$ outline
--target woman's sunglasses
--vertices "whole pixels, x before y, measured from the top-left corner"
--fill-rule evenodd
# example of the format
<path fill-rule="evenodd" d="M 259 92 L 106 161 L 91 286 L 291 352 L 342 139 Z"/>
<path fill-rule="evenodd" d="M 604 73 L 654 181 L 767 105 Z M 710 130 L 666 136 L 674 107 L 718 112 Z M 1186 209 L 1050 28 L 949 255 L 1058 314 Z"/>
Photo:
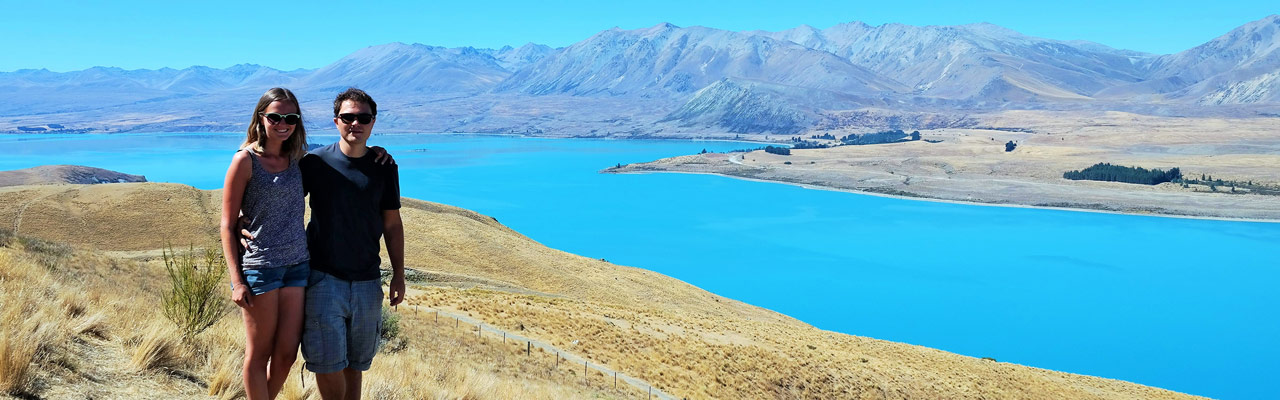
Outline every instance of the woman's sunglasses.
<path fill-rule="evenodd" d="M 369 113 L 361 113 L 357 114 L 353 113 L 343 113 L 338 115 L 338 118 L 342 120 L 345 124 L 352 124 L 355 120 L 362 124 L 367 124 L 371 123 L 374 118 L 374 115 Z"/>
<path fill-rule="evenodd" d="M 293 113 L 289 114 L 267 113 L 262 114 L 270 123 L 275 124 L 279 123 L 282 121 L 286 124 L 291 125 L 295 125 L 299 123 L 301 119 L 300 114 Z"/>

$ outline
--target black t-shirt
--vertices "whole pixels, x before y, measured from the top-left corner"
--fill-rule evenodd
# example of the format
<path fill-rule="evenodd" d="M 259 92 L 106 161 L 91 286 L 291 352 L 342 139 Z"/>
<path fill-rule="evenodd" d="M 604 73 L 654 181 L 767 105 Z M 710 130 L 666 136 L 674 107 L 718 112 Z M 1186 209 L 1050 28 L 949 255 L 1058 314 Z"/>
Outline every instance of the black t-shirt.
<path fill-rule="evenodd" d="M 383 233 L 383 211 L 400 209 L 400 202 L 397 167 L 393 164 L 379 166 L 372 151 L 359 158 L 351 158 L 342 153 L 338 143 L 312 150 L 300 162 L 304 191 L 310 194 L 311 219 L 306 230 L 312 268 L 349 281 L 380 279 L 379 242 Z"/>

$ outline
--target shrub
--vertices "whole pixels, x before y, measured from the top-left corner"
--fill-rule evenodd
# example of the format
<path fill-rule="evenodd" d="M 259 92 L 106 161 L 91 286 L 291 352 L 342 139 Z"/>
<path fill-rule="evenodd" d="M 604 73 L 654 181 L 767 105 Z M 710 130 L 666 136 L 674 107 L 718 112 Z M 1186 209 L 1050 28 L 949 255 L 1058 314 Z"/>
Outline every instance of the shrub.
<path fill-rule="evenodd" d="M 230 308 L 226 301 L 220 294 L 219 286 L 224 282 L 225 270 L 222 266 L 222 255 L 220 250 L 206 249 L 204 253 L 204 266 L 199 265 L 194 249 L 182 254 L 175 253 L 171 247 L 163 252 L 164 261 L 172 286 L 169 292 L 163 294 L 164 316 L 174 323 L 185 339 L 192 338 L 216 323 Z"/>
<path fill-rule="evenodd" d="M 398 314 L 391 312 L 389 308 L 384 305 L 381 310 L 381 322 L 379 328 L 379 338 L 378 347 L 380 351 L 384 351 L 390 353 L 395 353 L 404 349 L 407 345 L 407 341 L 400 337 L 400 327 L 399 323 L 401 318 Z"/>
<path fill-rule="evenodd" d="M 383 305 L 381 311 L 381 323 L 379 329 L 380 337 L 385 340 L 388 340 L 396 338 L 400 332 L 399 322 L 400 318 L 398 314 L 391 312 L 387 306 Z"/>

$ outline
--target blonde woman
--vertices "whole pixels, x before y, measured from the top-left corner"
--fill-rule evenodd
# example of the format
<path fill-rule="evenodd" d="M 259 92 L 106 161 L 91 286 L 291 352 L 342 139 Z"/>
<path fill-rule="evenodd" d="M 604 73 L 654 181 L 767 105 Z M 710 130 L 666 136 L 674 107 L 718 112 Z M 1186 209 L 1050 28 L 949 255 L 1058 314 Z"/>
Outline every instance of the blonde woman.
<path fill-rule="evenodd" d="M 290 90 L 273 87 L 261 97 L 254 110 L 245 141 L 233 157 L 225 179 L 222 203 L 221 239 L 232 287 L 231 298 L 241 309 L 247 337 L 243 373 L 246 396 L 252 400 L 274 398 L 280 391 L 296 358 L 302 330 L 304 291 L 310 271 L 309 256 L 303 219 L 305 205 L 299 161 L 307 150 L 306 134 L 298 101 Z M 251 238 L 240 257 L 239 228 L 247 230 Z"/>

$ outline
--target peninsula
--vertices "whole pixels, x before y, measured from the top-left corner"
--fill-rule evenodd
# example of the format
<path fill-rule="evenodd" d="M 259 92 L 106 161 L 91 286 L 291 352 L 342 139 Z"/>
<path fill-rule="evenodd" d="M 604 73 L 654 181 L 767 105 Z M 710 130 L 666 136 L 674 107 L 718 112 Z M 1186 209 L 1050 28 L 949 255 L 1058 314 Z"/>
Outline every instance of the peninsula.
<path fill-rule="evenodd" d="M 1120 112 L 1072 112 L 1009 111 L 978 116 L 977 128 L 919 129 L 919 139 L 880 144 L 842 145 L 827 148 L 789 149 L 787 156 L 763 151 L 695 154 L 607 168 L 606 173 L 668 172 L 705 173 L 872 194 L 984 204 L 1081 209 L 1140 214 L 1280 221 L 1280 156 L 1280 118 L 1247 118 L 1243 119 L 1154 117 Z M 1083 169 L 1099 163 L 1163 170 L 1179 168 L 1186 181 L 1153 185 L 1064 179 L 1064 173 Z M 793 137 L 789 143 L 833 143 L 820 137 L 845 137 L 865 131 L 835 130 Z"/>

